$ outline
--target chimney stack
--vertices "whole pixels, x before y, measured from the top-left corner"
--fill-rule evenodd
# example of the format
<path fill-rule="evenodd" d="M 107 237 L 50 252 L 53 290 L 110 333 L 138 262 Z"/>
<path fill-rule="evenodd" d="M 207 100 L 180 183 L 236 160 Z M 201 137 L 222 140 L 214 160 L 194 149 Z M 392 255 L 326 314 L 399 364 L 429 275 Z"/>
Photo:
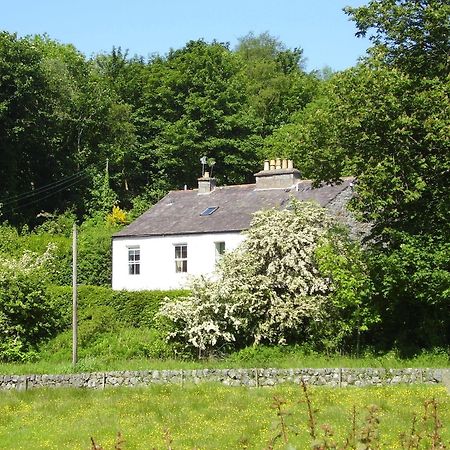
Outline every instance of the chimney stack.
<path fill-rule="evenodd" d="M 214 178 L 210 178 L 209 172 L 205 171 L 203 176 L 200 178 L 198 178 L 198 194 L 208 194 L 214 190 L 216 186 L 216 179 Z"/>
<path fill-rule="evenodd" d="M 256 189 L 284 189 L 292 187 L 300 181 L 300 172 L 293 167 L 293 161 L 291 160 L 276 158 L 278 159 L 266 160 L 264 162 L 264 170 L 261 171 L 255 174 L 256 182 Z"/>

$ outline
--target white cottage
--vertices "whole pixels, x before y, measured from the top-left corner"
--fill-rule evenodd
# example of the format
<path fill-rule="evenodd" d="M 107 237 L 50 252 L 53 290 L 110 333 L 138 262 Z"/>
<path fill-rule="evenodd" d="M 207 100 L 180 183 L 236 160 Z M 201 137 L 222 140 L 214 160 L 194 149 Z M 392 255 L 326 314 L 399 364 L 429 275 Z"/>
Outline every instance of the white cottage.
<path fill-rule="evenodd" d="M 311 200 L 329 208 L 336 213 L 345 208 L 345 204 L 351 195 L 352 178 L 344 179 L 341 184 L 313 188 L 311 180 L 301 180 L 299 171 L 292 166 L 292 160 L 265 161 L 264 170 L 256 174 L 256 184 L 217 187 L 214 178 L 210 178 L 208 173 L 198 180 L 198 189 L 177 191 L 172 191 L 149 210 L 125 228 L 114 235 L 112 242 L 112 287 L 117 290 L 174 289 L 185 287 L 188 275 L 212 274 L 217 260 L 223 252 L 235 249 L 243 240 L 242 231 L 248 229 L 253 213 L 259 210 L 275 207 L 281 208 L 293 197 L 302 201 Z"/>

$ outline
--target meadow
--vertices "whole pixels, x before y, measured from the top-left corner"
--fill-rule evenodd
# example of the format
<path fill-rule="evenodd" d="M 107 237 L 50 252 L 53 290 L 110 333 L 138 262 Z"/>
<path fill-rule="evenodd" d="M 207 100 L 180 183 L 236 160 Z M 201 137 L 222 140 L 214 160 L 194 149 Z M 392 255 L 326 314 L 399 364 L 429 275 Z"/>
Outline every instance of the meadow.
<path fill-rule="evenodd" d="M 189 356 L 174 358 L 149 358 L 141 349 L 145 346 L 156 345 L 150 330 L 128 328 L 115 333 L 110 332 L 91 335 L 91 342 L 79 348 L 79 361 L 74 367 L 71 363 L 71 335 L 65 332 L 62 346 L 60 336 L 42 348 L 35 361 L 20 363 L 0 363 L 0 374 L 61 374 L 81 372 L 124 370 L 163 370 L 215 368 L 272 368 L 332 368 L 337 367 L 360 368 L 368 367 L 379 368 L 441 368 L 450 367 L 449 352 L 445 349 L 436 349 L 432 351 L 423 351 L 411 357 L 403 357 L 396 351 L 380 353 L 368 351 L 359 357 L 334 353 L 326 354 L 313 351 L 303 346 L 251 346 L 230 354 L 202 359 L 197 359 Z"/>
<path fill-rule="evenodd" d="M 212 384 L 196 386 L 156 386 L 132 389 L 122 388 L 99 391 L 66 389 L 54 390 L 37 390 L 25 392 L 3 392 L 0 396 L 0 440 L 2 450 L 39 449 L 91 449 L 91 437 L 104 449 L 193 449 L 245 449 L 286 448 L 285 435 L 293 449 L 311 448 L 311 419 L 313 419 L 317 442 L 332 441 L 345 442 L 345 438 L 373 432 L 372 440 L 382 449 L 416 448 L 402 445 L 401 433 L 420 435 L 424 445 L 436 429 L 448 447 L 450 440 L 450 427 L 439 428 L 431 410 L 427 424 L 422 423 L 425 401 L 435 399 L 438 406 L 438 417 L 442 424 L 450 424 L 450 397 L 443 386 L 406 386 L 371 388 L 307 388 L 312 410 L 308 414 L 308 404 L 301 386 L 288 385 L 261 389 L 233 388 Z M 412 421 L 417 416 L 416 431 L 411 433 Z M 117 432 L 122 434 L 122 443 L 117 445 Z"/>

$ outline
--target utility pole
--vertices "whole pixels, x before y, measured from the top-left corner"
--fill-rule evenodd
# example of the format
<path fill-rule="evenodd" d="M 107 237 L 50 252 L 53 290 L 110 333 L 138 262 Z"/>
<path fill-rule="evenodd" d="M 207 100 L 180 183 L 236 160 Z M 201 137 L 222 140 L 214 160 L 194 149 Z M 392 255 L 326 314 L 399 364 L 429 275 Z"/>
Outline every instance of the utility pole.
<path fill-rule="evenodd" d="M 73 333 L 72 348 L 72 364 L 75 366 L 77 362 L 77 227 L 75 222 L 73 225 L 73 240 L 72 245 L 73 275 L 72 279 L 73 301 L 73 310 L 72 329 Z"/>

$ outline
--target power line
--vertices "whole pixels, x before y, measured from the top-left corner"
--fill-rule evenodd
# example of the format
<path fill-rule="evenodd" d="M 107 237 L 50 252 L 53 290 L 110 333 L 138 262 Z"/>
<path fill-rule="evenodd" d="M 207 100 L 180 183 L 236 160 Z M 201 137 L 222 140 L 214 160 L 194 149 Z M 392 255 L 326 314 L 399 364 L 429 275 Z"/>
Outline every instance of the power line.
<path fill-rule="evenodd" d="M 57 190 L 41 197 L 14 207 L 10 207 L 10 208 L 6 210 L 0 209 L 0 215 L 24 208 L 24 207 L 32 205 L 50 197 L 71 187 L 79 183 L 85 179 L 88 175 L 86 172 L 85 174 L 72 181 L 72 183 L 68 184 Z"/>
<path fill-rule="evenodd" d="M 67 183 L 79 177 L 83 177 L 88 169 L 86 169 L 69 176 L 57 181 L 48 184 L 34 190 L 1 199 L 0 200 L 0 204 L 4 205 L 25 199 L 29 197 L 33 197 L 39 195 L 44 192 L 51 190 Z"/>

